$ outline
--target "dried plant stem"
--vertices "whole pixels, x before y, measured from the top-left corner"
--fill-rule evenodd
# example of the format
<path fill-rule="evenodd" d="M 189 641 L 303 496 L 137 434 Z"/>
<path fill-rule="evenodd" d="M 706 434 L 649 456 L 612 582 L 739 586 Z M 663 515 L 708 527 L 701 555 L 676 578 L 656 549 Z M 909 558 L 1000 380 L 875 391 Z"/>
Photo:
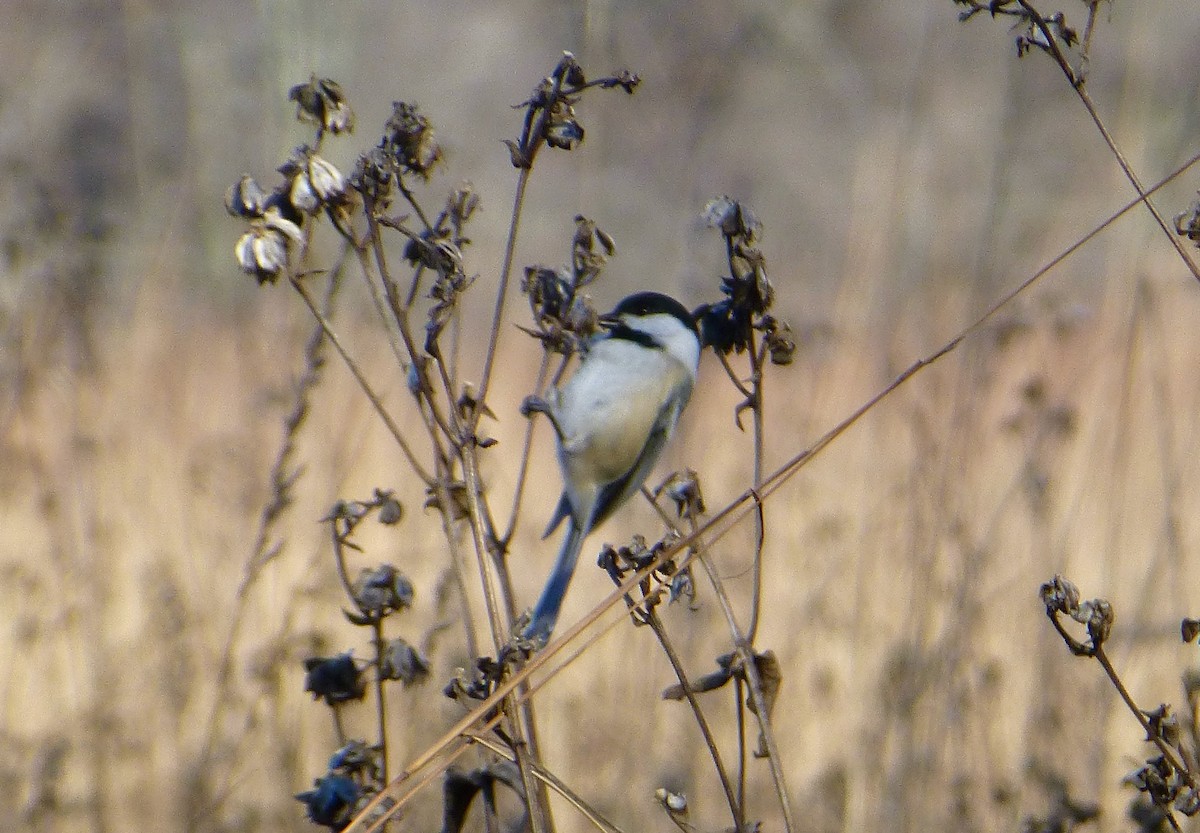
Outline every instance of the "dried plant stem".
<path fill-rule="evenodd" d="M 398 779 L 382 791 L 374 804 L 417 787 L 405 782 L 414 778 L 422 784 L 433 778 L 432 774 L 419 775 L 430 765 L 467 746 L 463 734 L 495 713 L 494 709 L 533 674 L 544 667 L 609 608 L 622 602 L 624 597 L 664 561 L 688 547 L 701 547 L 717 540 L 755 508 L 759 500 L 770 496 L 831 442 L 847 430 L 880 402 L 915 375 L 954 350 L 998 312 L 1052 269 L 1138 204 L 1200 160 L 1197 154 L 1160 183 L 1142 194 L 1073 244 L 996 303 L 980 317 L 931 354 L 916 361 L 893 381 L 815 442 L 761 480 L 759 488 L 748 490 L 728 504 L 693 532 L 664 551 L 656 563 L 636 572 L 611 593 L 587 615 L 531 659 L 525 667 L 501 683 L 492 695 L 479 704 L 415 759 Z M 516 224 L 523 195 L 525 175 L 523 170 L 514 207 L 514 222 L 507 249 L 502 284 L 507 282 L 511 266 Z M 759 688 L 755 703 L 761 715 L 766 715 L 752 655 L 744 665 L 752 688 Z M 480 396 L 483 401 L 499 330 L 498 314 L 493 323 L 490 349 Z M 769 743 L 767 748 L 774 766 L 778 763 L 777 751 Z M 497 300 L 497 311 L 502 311 L 504 299 L 501 292 Z M 748 646 L 742 644 L 738 649 L 748 651 Z M 352 831 L 361 830 L 361 826 L 351 826 Z"/>
<path fill-rule="evenodd" d="M 500 331 L 502 326 L 508 285 L 510 281 L 521 214 L 523 209 L 525 193 L 530 173 L 532 167 L 524 167 L 519 169 L 509 230 L 506 241 L 491 328 L 478 391 L 478 401 L 481 406 L 485 403 L 491 379 Z M 483 409 L 480 407 L 473 416 L 471 425 L 472 431 L 476 425 Z"/>
<path fill-rule="evenodd" d="M 752 390 L 751 405 L 753 424 L 753 482 L 757 488 L 763 476 L 764 456 L 764 371 L 765 345 L 759 346 L 752 344 L 749 352 L 752 370 Z M 750 623 L 747 629 L 746 639 L 751 646 L 755 642 L 760 618 L 762 595 L 762 561 L 765 539 L 765 517 L 760 503 L 759 510 L 755 515 L 755 551 L 752 570 L 752 594 Z"/>
<path fill-rule="evenodd" d="M 526 423 L 517 477 L 513 492 L 513 500 L 505 530 L 498 540 L 498 549 L 506 555 L 517 525 L 527 476 L 535 421 L 529 418 Z M 544 352 L 534 387 L 536 393 L 541 396 L 548 371 L 550 358 L 549 352 Z M 566 359 L 562 362 L 565 366 Z"/>
<path fill-rule="evenodd" d="M 733 831 L 741 830 L 744 817 L 741 801 L 735 792 L 710 727 L 693 689 L 680 658 L 667 634 L 660 617 L 653 609 L 647 609 L 646 620 L 658 639 L 678 680 L 695 718 L 725 794 L 728 806 L 733 818 Z"/>
<path fill-rule="evenodd" d="M 376 713 L 382 775 L 383 782 L 388 781 L 388 756 L 386 708 L 386 702 L 382 672 L 385 643 L 382 626 L 383 620 L 378 614 L 364 609 L 360 603 L 352 585 L 346 563 L 345 552 L 346 547 L 355 545 L 347 543 L 346 535 L 339 531 L 337 519 L 330 518 L 329 522 L 334 558 L 340 582 L 347 598 L 353 601 L 360 615 L 369 618 L 372 631 L 372 644 L 375 653 L 373 657 Z"/>
<path fill-rule="evenodd" d="M 317 323 L 310 335 L 303 350 L 305 370 L 295 386 L 292 407 L 284 420 L 284 433 L 269 476 L 273 492 L 271 500 L 262 511 L 253 552 L 247 562 L 236 592 L 233 611 L 217 668 L 216 694 L 205 732 L 205 741 L 200 755 L 201 767 L 206 769 L 213 756 L 217 740 L 216 735 L 225 707 L 229 702 L 228 689 L 233 673 L 233 652 L 240 635 L 251 590 L 264 568 L 281 550 L 282 544 L 268 545 L 274 524 L 291 501 L 291 490 L 300 472 L 288 473 L 300 428 L 308 415 L 311 394 L 322 379 L 322 371 L 325 365 L 325 330 Z M 330 271 L 322 309 L 327 317 L 331 314 L 334 300 L 339 289 L 348 251 L 346 246 Z"/>
<path fill-rule="evenodd" d="M 383 659 L 386 648 L 384 638 L 382 617 L 373 617 L 372 626 L 374 655 L 374 671 L 376 716 L 380 756 L 381 778 L 383 783 L 389 782 L 389 762 L 386 701 L 383 672 Z"/>
<path fill-rule="evenodd" d="M 708 559 L 703 545 L 696 546 L 697 558 L 706 571 L 720 601 L 734 642 L 734 646 L 745 672 L 757 720 L 768 754 L 768 761 L 783 816 L 785 830 L 790 833 L 796 829 L 786 778 L 762 690 L 762 683 L 758 673 L 753 647 L 739 627 L 731 604 L 718 575 Z M 745 721 L 740 718 L 740 713 L 744 706 L 744 699 L 739 696 L 737 702 L 739 712 L 739 749 L 745 749 Z M 745 758 L 742 754 L 739 776 L 744 794 Z M 690 538 L 697 538 L 700 532 L 693 520 Z M 756 516 L 762 518 L 760 511 Z M 756 501 L 756 506 L 762 505 Z"/>
<path fill-rule="evenodd" d="M 760 680 L 757 673 L 752 646 L 738 625 L 732 602 L 719 575 L 710 562 L 706 546 L 696 542 L 702 531 L 693 518 L 689 520 L 690 532 L 684 540 L 693 542 L 693 548 L 680 566 L 685 566 L 693 559 L 698 560 L 704 569 L 725 616 L 734 644 L 747 675 L 746 682 L 751 689 L 761 731 L 769 750 L 774 746 L 773 730 L 765 709 Z M 741 817 L 735 823 L 736 831 L 744 821 L 745 801 L 746 758 L 744 752 L 746 740 L 744 713 L 745 703 L 739 688 L 735 706 L 738 715 L 739 787 L 736 797 L 728 788 L 731 809 Z M 791 804 L 781 763 L 772 761 L 772 772 L 785 823 L 785 830 L 795 830 Z M 642 493 L 667 525 L 679 531 L 669 516 L 649 491 L 643 486 Z M 663 645 L 673 666 L 676 664 L 669 651 L 669 646 Z M 670 548 L 671 552 L 679 552 L 681 544 Z M 687 692 L 687 685 L 682 678 L 681 682 Z M 762 521 L 761 511 L 756 516 Z M 761 501 L 755 503 L 761 509 Z"/>
<path fill-rule="evenodd" d="M 1192 259 L 1185 246 L 1155 206 L 1146 199 L 1148 195 L 1131 166 L 1102 119 L 1086 88 L 1084 76 L 1073 69 L 1045 18 L 1025 0 L 1018 0 L 1019 5 L 1027 12 L 1047 42 L 1049 52 L 1078 96 L 1126 177 L 1133 186 L 1173 247 L 1196 280 L 1200 282 L 1200 268 Z M 1096 7 L 1095 3 L 1091 3 L 1088 25 L 1085 35 L 1085 45 L 1090 46 L 1091 34 Z"/>
<path fill-rule="evenodd" d="M 381 400 L 372 388 L 358 365 L 345 349 L 329 321 L 317 307 L 311 296 L 301 279 L 291 276 L 291 283 L 309 308 L 342 359 L 377 412 L 396 441 L 410 466 L 420 479 L 428 485 L 432 482 L 429 474 L 417 459 L 396 423 L 384 407 Z"/>
<path fill-rule="evenodd" d="M 460 538 L 456 531 L 451 510 L 437 513 L 441 516 L 443 535 L 450 549 L 451 562 L 463 612 L 463 627 L 465 634 L 465 645 L 468 656 L 476 657 L 480 655 L 477 639 L 475 618 L 472 612 L 466 581 L 466 560 L 460 544 Z M 438 461 L 439 476 L 433 487 L 434 494 L 441 506 L 449 507 L 453 506 L 453 497 L 448 489 L 449 478 L 443 462 Z"/>
<path fill-rule="evenodd" d="M 485 534 L 481 479 L 479 475 L 476 448 L 473 444 L 461 450 L 469 517 L 480 578 L 490 623 L 494 649 L 498 657 L 511 631 L 512 592 L 506 564 L 502 558 L 489 558 L 493 537 Z M 533 777 L 528 743 L 533 725 L 531 707 L 519 708 L 516 698 L 509 698 L 504 710 L 508 717 L 509 734 L 513 742 L 517 765 L 525 789 L 533 833 L 543 833 L 552 828 L 550 811 L 544 785 L 539 785 Z M 487 569 L 490 560 L 493 569 Z"/>
<path fill-rule="evenodd" d="M 621 828 L 605 817 L 550 771 L 535 763 L 531 768 L 538 779 L 570 804 L 602 833 L 626 833 Z M 513 753 L 503 746 L 482 735 L 471 733 L 470 738 L 473 742 L 485 747 L 498 756 L 515 762 Z"/>
<path fill-rule="evenodd" d="M 1122 700 L 1146 733 L 1146 739 L 1154 744 L 1170 764 L 1185 780 L 1190 787 L 1197 788 L 1197 781 L 1191 770 L 1179 755 L 1178 751 L 1163 738 L 1161 732 L 1154 727 L 1145 712 L 1137 705 L 1112 664 L 1102 644 L 1084 644 L 1075 639 L 1063 626 L 1057 615 L 1049 615 L 1050 621 L 1071 652 L 1077 655 L 1096 659 L 1103 669 Z"/>
<path fill-rule="evenodd" d="M 1147 734 L 1147 738 L 1157 746 L 1164 756 L 1186 781 L 1190 787 L 1197 788 L 1197 781 L 1191 770 L 1179 755 L 1176 749 L 1165 741 L 1160 732 L 1154 729 L 1144 711 L 1139 708 L 1115 670 L 1102 644 L 1095 649 L 1093 656 L 1102 667 L 1120 696 Z"/>
<path fill-rule="evenodd" d="M 374 215 L 373 206 L 369 206 L 367 211 L 370 245 L 378 275 L 401 336 L 412 363 L 412 370 L 419 382 L 419 389 L 428 405 L 428 415 L 423 408 L 421 412 L 427 424 L 427 430 L 438 454 L 444 456 L 445 452 L 433 424 L 437 425 L 445 437 L 452 443 L 458 442 L 460 433 L 450 425 L 438 407 L 422 356 L 412 336 L 408 313 L 409 308 L 401 303 L 397 285 L 389 270 L 383 246 L 380 225 Z M 358 248 L 360 263 L 364 271 L 371 272 L 370 259 L 363 248 Z M 446 391 L 447 403 L 454 403 L 454 391 Z M 453 416 L 453 406 L 449 410 Z"/>
<path fill-rule="evenodd" d="M 1096 19 L 1098 12 L 1099 0 L 1086 0 L 1088 7 L 1088 14 L 1081 40 L 1080 53 L 1081 57 L 1078 72 L 1079 80 L 1081 84 L 1085 82 L 1090 62 L 1090 54 Z"/>

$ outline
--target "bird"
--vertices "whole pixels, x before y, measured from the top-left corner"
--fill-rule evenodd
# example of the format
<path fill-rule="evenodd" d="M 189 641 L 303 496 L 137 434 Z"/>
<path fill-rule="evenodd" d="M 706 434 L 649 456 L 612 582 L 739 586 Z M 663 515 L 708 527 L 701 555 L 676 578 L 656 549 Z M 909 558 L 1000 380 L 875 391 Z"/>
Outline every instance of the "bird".
<path fill-rule="evenodd" d="M 529 396 L 522 405 L 523 414 L 546 414 L 555 431 L 564 491 L 543 537 L 549 537 L 564 520 L 567 529 L 559 553 L 522 636 L 544 645 L 553 631 L 585 538 L 641 487 L 670 439 L 695 386 L 702 343 L 695 317 L 678 300 L 659 292 L 642 291 L 623 298 L 611 312 L 600 317 L 601 330 L 585 344 L 577 369 L 563 386 L 549 388 L 545 397 Z"/>

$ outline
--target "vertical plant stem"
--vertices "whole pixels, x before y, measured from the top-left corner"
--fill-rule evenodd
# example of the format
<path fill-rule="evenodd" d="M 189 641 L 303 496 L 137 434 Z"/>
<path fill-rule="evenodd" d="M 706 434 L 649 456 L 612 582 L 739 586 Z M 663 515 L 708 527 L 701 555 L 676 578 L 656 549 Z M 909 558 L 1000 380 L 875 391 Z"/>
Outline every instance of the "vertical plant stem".
<path fill-rule="evenodd" d="M 470 426 L 473 432 L 476 426 L 489 390 L 500 331 L 504 316 L 504 309 L 515 253 L 515 248 L 526 188 L 531 168 L 523 167 L 519 171 L 510 224 L 496 298 L 491 329 L 479 387 L 478 398 L 481 407 L 476 410 Z"/>
<path fill-rule="evenodd" d="M 734 831 L 740 831 L 743 817 L 742 801 L 735 792 L 710 727 L 689 680 L 680 658 L 666 632 L 660 617 L 653 609 L 647 609 L 646 619 L 656 636 L 674 671 L 695 718 L 717 773 L 734 823 Z"/>
<path fill-rule="evenodd" d="M 755 489 L 759 488 L 763 477 L 764 437 L 764 416 L 763 412 L 764 392 L 763 352 L 764 348 L 752 343 L 749 351 L 752 369 L 753 466 L 753 481 Z M 765 537 L 765 521 L 763 508 L 760 502 L 759 510 L 755 515 L 755 552 L 752 571 L 752 595 L 751 614 L 746 638 L 751 645 L 755 642 L 759 623 L 762 599 L 762 560 Z"/>
<path fill-rule="evenodd" d="M 385 650 L 385 643 L 383 633 L 383 622 L 381 617 L 375 616 L 372 621 L 373 637 L 375 652 L 375 692 L 378 741 L 380 752 L 382 783 L 386 783 L 390 780 L 389 776 L 387 718 L 385 690 L 383 672 L 383 662 Z"/>

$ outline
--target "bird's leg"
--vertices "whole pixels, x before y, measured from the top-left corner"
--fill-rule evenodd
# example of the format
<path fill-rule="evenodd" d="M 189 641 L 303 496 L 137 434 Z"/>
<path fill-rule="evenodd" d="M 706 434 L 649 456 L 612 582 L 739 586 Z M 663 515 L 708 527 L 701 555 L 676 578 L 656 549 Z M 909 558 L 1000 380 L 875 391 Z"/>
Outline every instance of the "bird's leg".
<path fill-rule="evenodd" d="M 546 399 L 535 395 L 529 395 L 522 401 L 519 413 L 528 418 L 537 413 L 542 413 L 549 419 L 560 441 L 565 441 L 565 435 L 555 416 L 552 406 Z"/>

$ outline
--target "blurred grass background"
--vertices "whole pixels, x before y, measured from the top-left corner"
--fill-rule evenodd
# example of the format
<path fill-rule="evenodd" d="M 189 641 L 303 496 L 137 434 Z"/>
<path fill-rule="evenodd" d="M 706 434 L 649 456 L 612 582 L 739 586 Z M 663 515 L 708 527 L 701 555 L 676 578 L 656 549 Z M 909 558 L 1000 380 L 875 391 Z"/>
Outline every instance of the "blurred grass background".
<path fill-rule="evenodd" d="M 953 3 L 815 2 L 232 2 L 9 1 L 0 10 L 0 652 L 0 815 L 25 830 L 306 830 L 294 793 L 322 772 L 334 740 L 327 713 L 302 693 L 301 657 L 351 647 L 324 533 L 316 522 L 336 499 L 394 487 L 409 511 L 398 537 L 380 534 L 366 561 L 393 559 L 417 582 L 419 606 L 402 625 L 432 653 L 433 681 L 394 700 L 394 766 L 414 755 L 459 713 L 437 689 L 468 657 L 433 625 L 455 615 L 439 598 L 446 559 L 401 457 L 341 367 L 331 363 L 299 441 L 303 476 L 282 527 L 284 549 L 240 595 L 310 318 L 284 287 L 258 289 L 231 259 L 238 228 L 221 210 L 222 191 L 241 174 L 267 175 L 303 136 L 285 92 L 313 72 L 340 81 L 359 117 L 356 133 L 329 146 L 343 170 L 371 143 L 396 99 L 419 102 L 448 148 L 448 168 L 429 185 L 431 200 L 464 178 L 484 197 L 467 266 L 481 275 L 466 312 L 488 312 L 515 178 L 501 140 L 518 131 L 516 105 L 567 48 L 594 74 L 628 66 L 645 80 L 635 97 L 606 93 L 583 104 L 584 148 L 538 159 L 516 263 L 561 262 L 578 212 L 615 236 L 619 255 L 593 293 L 602 307 L 633 287 L 660 286 L 694 304 L 716 296 L 721 244 L 694 219 L 707 197 L 730 192 L 759 212 L 780 310 L 801 336 L 797 362 L 768 379 L 768 468 L 794 454 L 1132 196 L 1074 94 L 1042 54 L 1018 61 L 1008 25 L 982 18 L 959 25 Z M 1119 777 L 1145 758 L 1138 727 L 1093 665 L 1067 657 L 1035 599 L 1038 584 L 1061 570 L 1118 610 L 1112 653 L 1139 704 L 1181 703 L 1180 677 L 1195 655 L 1175 637 L 1180 617 L 1197 613 L 1197 288 L 1145 212 L 1134 212 L 1026 294 L 979 337 L 907 385 L 808 467 L 768 508 L 766 611 L 759 646 L 779 653 L 786 681 L 774 716 L 804 830 L 1012 830 L 1053 810 L 1060 777 L 1077 800 L 1100 802 L 1099 830 L 1131 830 Z M 688 793 L 698 828 L 724 824 L 720 795 L 685 708 L 657 700 L 671 673 L 646 632 L 621 626 L 538 697 L 547 764 L 626 829 L 672 829 L 650 798 L 660 784 Z M 1200 18 L 1190 0 L 1104 7 L 1087 85 L 1136 170 L 1150 183 L 1196 151 Z M 748 485 L 750 444 L 731 424 L 737 397 L 706 358 L 705 379 L 667 462 L 698 468 L 712 509 Z M 508 495 L 522 424 L 515 408 L 532 384 L 533 352 L 510 327 L 488 475 L 498 496 Z M 518 589 L 531 601 L 557 545 L 536 541 L 558 486 L 548 439 L 540 433 L 533 463 L 539 479 L 514 556 L 531 564 Z M 696 613 L 674 608 L 667 618 L 696 674 L 729 646 L 711 596 Z M 404 387 L 361 301 L 347 301 L 338 321 L 399 411 Z M 751 536 L 745 528 L 719 547 L 722 571 L 746 603 Z M 563 617 L 570 622 L 607 591 L 607 578 L 583 566 Z M 616 541 L 655 524 L 647 507 L 632 506 L 596 537 Z M 777 830 L 765 763 L 752 770 L 753 812 Z M 1198 180 L 1189 174 L 1155 198 L 1168 216 L 1187 207 Z M 401 826 L 438 824 L 434 789 Z M 217 665 L 230 639 L 235 662 L 229 690 L 217 690 Z M 732 737 L 725 693 L 709 695 L 721 738 Z M 567 808 L 557 809 L 562 830 L 586 829 Z M 350 724 L 369 732 L 367 707 Z"/>

